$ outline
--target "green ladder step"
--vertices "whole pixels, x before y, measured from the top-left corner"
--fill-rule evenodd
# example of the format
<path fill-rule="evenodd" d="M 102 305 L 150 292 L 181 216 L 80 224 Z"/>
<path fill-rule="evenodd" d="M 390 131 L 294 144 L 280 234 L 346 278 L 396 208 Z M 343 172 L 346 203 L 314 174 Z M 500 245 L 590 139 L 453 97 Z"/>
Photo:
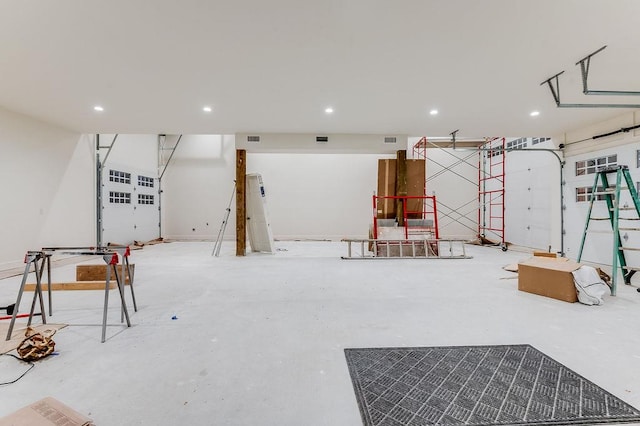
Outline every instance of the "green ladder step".
<path fill-rule="evenodd" d="M 613 249 L 611 294 L 615 296 L 618 271 L 619 268 L 626 284 L 631 284 L 631 278 L 640 268 L 628 266 L 624 251 L 640 251 L 640 248 L 624 247 L 621 242 L 620 231 L 640 231 L 640 228 L 631 228 L 619 227 L 620 220 L 640 220 L 640 203 L 633 179 L 632 179 L 627 165 L 619 165 L 596 170 L 595 177 L 590 196 L 588 212 L 577 260 L 581 261 L 587 235 L 590 221 L 595 220 L 608 220 L 611 224 L 613 236 Z M 603 196 L 607 205 L 608 217 L 592 218 L 593 205 L 599 195 Z M 621 191 L 628 191 L 633 203 L 633 207 L 620 207 L 617 200 L 620 200 Z M 619 217 L 620 211 L 635 211 L 638 217 Z M 615 173 L 615 183 L 610 183 L 607 176 Z M 599 182 L 601 187 L 606 189 L 598 191 Z"/>

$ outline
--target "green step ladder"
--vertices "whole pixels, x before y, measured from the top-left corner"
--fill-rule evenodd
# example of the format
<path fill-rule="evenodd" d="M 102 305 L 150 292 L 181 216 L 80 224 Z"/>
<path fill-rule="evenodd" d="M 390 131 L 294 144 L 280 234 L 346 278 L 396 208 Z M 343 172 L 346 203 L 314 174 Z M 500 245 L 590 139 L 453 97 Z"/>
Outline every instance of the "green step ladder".
<path fill-rule="evenodd" d="M 577 261 L 581 260 L 590 221 L 595 220 L 608 220 L 611 224 L 613 232 L 613 252 L 611 286 L 611 295 L 616 296 L 616 287 L 618 266 L 627 285 L 631 284 L 631 278 L 640 268 L 628 266 L 625 256 L 625 251 L 640 251 L 640 248 L 624 247 L 621 242 L 620 231 L 640 231 L 640 227 L 619 227 L 620 220 L 629 221 L 640 221 L 640 204 L 634 182 L 633 182 L 627 165 L 619 165 L 601 169 L 597 171 L 591 192 L 588 212 Z M 600 195 L 604 196 L 607 206 L 608 217 L 596 218 L 591 217 L 594 202 Z M 633 207 L 619 207 L 621 190 L 628 190 L 633 203 Z M 619 213 L 626 210 L 634 211 L 637 217 L 620 217 Z M 615 183 L 609 183 L 608 175 L 615 175 Z M 622 186 L 622 179 L 627 186 Z"/>

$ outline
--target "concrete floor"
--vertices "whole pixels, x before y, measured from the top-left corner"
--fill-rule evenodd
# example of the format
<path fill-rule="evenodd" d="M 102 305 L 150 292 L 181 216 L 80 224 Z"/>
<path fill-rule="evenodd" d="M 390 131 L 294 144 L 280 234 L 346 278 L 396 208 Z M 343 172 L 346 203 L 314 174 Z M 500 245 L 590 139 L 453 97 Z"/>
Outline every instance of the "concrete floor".
<path fill-rule="evenodd" d="M 136 293 L 140 311 L 132 315 L 133 328 L 127 329 L 119 325 L 119 310 L 113 290 L 107 343 L 100 343 L 103 293 L 99 291 L 54 292 L 54 314 L 49 321 L 70 323 L 54 337 L 58 354 L 42 361 L 18 383 L 0 387 L 0 417 L 45 396 L 52 396 L 94 419 L 97 425 L 362 425 L 343 351 L 344 347 L 360 347 L 514 344 L 528 343 L 632 405 L 640 408 L 640 294 L 628 286 L 619 288 L 617 297 L 607 297 L 603 306 L 592 307 L 558 301 L 518 291 L 514 273 L 504 271 L 500 267 L 528 257 L 527 253 L 472 246 L 466 247 L 473 260 L 340 260 L 346 252 L 346 243 L 312 242 L 277 242 L 277 254 L 252 254 L 243 258 L 234 257 L 232 244 L 225 245 L 220 258 L 211 257 L 213 243 L 178 242 L 149 246 L 131 255 L 136 266 Z M 0 280 L 0 305 L 13 303 L 21 277 Z M 16 360 L 0 356 L 0 381 L 15 377 Z M 53 269 L 54 280 L 74 279 L 74 265 Z"/>

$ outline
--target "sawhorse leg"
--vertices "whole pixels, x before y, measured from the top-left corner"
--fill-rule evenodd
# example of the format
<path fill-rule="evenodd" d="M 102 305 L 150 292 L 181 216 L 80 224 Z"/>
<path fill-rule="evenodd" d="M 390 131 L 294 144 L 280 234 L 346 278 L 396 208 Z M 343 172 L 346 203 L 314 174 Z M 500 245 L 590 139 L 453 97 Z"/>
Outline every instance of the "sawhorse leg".
<path fill-rule="evenodd" d="M 51 270 L 51 254 L 47 254 L 45 253 L 44 255 L 47 268 L 47 286 L 48 298 L 49 312 L 49 316 L 52 316 L 52 293 Z"/>
<path fill-rule="evenodd" d="M 16 302 L 10 323 L 6 338 L 6 341 L 10 340 L 14 327 L 26 283 L 30 270 L 31 265 L 33 262 L 36 273 L 36 290 L 34 294 L 34 299 L 32 303 L 32 308 L 29 320 L 30 325 L 33 314 L 33 310 L 35 303 L 35 298 L 40 296 L 41 308 L 44 308 L 43 304 L 40 283 L 41 285 L 41 270 L 39 271 L 37 262 L 42 256 L 41 252 L 36 253 L 28 252 L 25 258 L 25 268 L 22 279 Z M 45 312 L 42 312 L 43 323 L 46 323 Z"/>
<path fill-rule="evenodd" d="M 129 285 L 133 303 L 134 312 L 137 312 L 137 305 L 134 290 L 134 271 L 129 262 L 129 248 L 128 246 L 123 256 L 122 273 L 123 280 L 126 280 L 126 277 L 124 273 L 124 268 L 126 264 L 127 273 L 129 277 Z"/>
<path fill-rule="evenodd" d="M 27 324 L 29 326 L 31 325 L 32 319 L 35 311 L 36 299 L 39 299 L 40 305 L 40 310 L 42 318 L 43 324 L 46 324 L 46 315 L 43 298 L 42 291 L 42 276 L 46 262 L 47 258 L 44 254 L 37 257 L 41 259 L 36 258 L 34 262 L 36 278 L 36 286 L 34 291 L 34 295 L 31 306 L 29 318 Z M 38 260 L 42 261 L 38 266 Z M 17 312 L 17 305 L 16 310 Z"/>
<path fill-rule="evenodd" d="M 118 286 L 118 290 L 120 295 L 122 311 L 126 319 L 127 325 L 129 327 L 131 326 L 127 308 L 126 306 L 124 294 L 124 282 L 120 279 L 117 268 L 118 260 L 117 252 L 113 254 L 109 254 L 102 256 L 106 264 L 107 262 L 107 268 L 105 288 L 105 296 L 103 316 L 102 335 L 102 343 L 104 343 L 106 339 L 106 331 L 108 307 L 109 290 L 111 275 L 111 269 L 113 268 Z"/>

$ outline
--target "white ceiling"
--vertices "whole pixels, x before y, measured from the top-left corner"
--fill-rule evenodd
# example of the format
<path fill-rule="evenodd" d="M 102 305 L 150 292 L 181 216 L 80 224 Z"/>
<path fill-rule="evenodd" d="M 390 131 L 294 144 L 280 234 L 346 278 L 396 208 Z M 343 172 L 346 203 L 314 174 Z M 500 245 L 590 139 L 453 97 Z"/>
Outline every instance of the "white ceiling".
<path fill-rule="evenodd" d="M 585 96 L 581 92 L 580 71 L 575 62 L 604 45 L 609 46 L 592 59 L 589 83 L 593 90 L 640 90 L 640 0 L 311 0 L 145 0 L 0 0 L 0 106 L 75 130 L 90 133 L 222 133 L 251 132 L 400 134 L 442 136 L 460 128 L 459 136 L 549 136 L 621 114 L 625 109 L 557 109 L 548 88 L 539 83 L 565 69 L 560 81 L 563 103 L 640 103 L 640 97 Z M 332 116 L 323 113 L 327 105 L 336 109 Z M 205 104 L 214 107 L 209 115 L 201 111 Z M 92 110 L 98 103 L 106 109 L 100 114 Z M 433 107 L 441 112 L 435 118 L 428 114 Z M 533 109 L 541 112 L 536 119 L 528 115 Z"/>

